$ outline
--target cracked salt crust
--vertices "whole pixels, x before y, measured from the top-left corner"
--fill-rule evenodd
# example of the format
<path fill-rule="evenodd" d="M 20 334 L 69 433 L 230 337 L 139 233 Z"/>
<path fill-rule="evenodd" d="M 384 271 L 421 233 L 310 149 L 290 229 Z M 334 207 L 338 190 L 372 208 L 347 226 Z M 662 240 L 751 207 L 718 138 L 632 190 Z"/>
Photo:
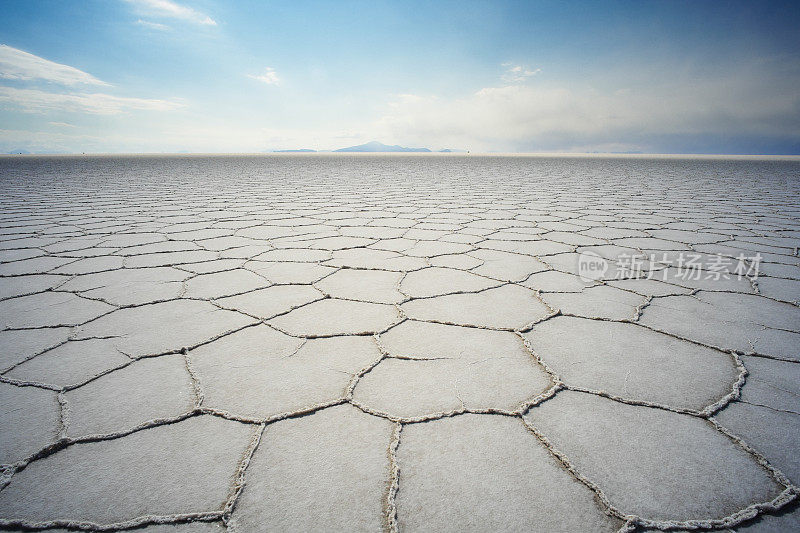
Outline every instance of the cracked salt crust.
<path fill-rule="evenodd" d="M 792 528 L 800 521 L 797 503 L 800 333 L 799 287 L 800 171 L 794 162 L 683 162 L 676 174 L 662 176 L 663 165 L 646 161 L 500 158 L 320 158 L 202 158 L 188 175 L 183 158 L 125 158 L 61 159 L 0 159 L 0 531 L 29 528 L 243 533 L 267 529 L 352 530 L 562 530 L 735 529 L 742 532 Z M 760 278 L 685 280 L 673 263 L 685 251 L 710 256 L 761 255 Z M 581 281 L 576 260 L 583 250 L 604 256 L 609 266 L 625 255 L 673 262 L 651 279 Z"/>

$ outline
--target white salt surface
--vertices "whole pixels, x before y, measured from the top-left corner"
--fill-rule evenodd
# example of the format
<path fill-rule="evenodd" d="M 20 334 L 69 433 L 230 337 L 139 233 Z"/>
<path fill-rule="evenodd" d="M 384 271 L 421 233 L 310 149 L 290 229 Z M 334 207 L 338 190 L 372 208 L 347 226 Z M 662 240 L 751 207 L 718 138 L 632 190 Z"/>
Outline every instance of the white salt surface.
<path fill-rule="evenodd" d="M 352 531 L 546 531 L 687 530 L 786 531 L 800 528 L 796 483 L 800 483 L 800 161 L 773 159 L 275 155 L 255 156 L 0 157 L 0 531 L 33 528 L 167 532 Z M 607 271 L 588 277 L 582 263 L 588 255 Z"/>

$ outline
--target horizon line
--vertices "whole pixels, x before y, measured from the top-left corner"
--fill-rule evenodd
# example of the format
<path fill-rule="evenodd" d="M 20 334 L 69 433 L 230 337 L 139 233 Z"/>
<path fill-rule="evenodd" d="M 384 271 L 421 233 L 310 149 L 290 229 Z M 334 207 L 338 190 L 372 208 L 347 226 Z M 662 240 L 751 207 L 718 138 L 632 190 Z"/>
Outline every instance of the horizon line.
<path fill-rule="evenodd" d="M 699 158 L 758 159 L 777 159 L 800 160 L 800 154 L 758 154 L 716 153 L 660 153 L 596 152 L 433 152 L 341 152 L 320 150 L 309 152 L 285 151 L 250 152 L 53 152 L 31 153 L 3 153 L 0 157 L 35 157 L 82 156 L 267 156 L 290 157 L 313 157 L 322 155 L 327 156 L 331 155 L 349 157 L 387 155 L 404 157 L 411 156 L 455 157 L 495 156 L 548 157 L 584 157 L 613 158 Z"/>

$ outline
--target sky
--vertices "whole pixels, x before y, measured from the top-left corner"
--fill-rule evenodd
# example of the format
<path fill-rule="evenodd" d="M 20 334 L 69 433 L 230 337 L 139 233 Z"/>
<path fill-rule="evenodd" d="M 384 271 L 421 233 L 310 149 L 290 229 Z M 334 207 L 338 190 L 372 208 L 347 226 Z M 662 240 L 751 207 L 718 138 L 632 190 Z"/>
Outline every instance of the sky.
<path fill-rule="evenodd" d="M 376 140 L 387 144 L 480 152 L 591 152 L 800 154 L 800 2 L 662 1 L 587 2 L 537 1 L 329 1 L 325 2 L 246 0 L 0 0 L 0 152 L 265 152 L 282 149 L 329 150 Z"/>

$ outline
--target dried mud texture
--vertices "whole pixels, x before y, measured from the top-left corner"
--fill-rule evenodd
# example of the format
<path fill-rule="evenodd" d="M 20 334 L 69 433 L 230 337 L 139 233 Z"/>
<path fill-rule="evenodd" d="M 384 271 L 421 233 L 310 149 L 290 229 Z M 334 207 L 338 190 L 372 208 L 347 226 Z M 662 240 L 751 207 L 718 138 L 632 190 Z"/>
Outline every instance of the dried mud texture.
<path fill-rule="evenodd" d="M 37 157 L 0 159 L 0 530 L 175 531 L 351 530 L 426 531 L 527 530 L 531 531 L 786 530 L 799 524 L 800 433 L 800 163 L 789 160 L 573 159 L 509 157 L 331 156 L 243 157 Z M 730 259 L 760 255 L 759 274 L 717 279 L 707 267 L 697 278 L 682 276 L 673 260 L 686 252 Z M 607 264 L 635 256 L 659 275 L 633 272 L 615 280 L 612 271 L 589 283 L 578 276 L 578 256 L 590 251 Z"/>

